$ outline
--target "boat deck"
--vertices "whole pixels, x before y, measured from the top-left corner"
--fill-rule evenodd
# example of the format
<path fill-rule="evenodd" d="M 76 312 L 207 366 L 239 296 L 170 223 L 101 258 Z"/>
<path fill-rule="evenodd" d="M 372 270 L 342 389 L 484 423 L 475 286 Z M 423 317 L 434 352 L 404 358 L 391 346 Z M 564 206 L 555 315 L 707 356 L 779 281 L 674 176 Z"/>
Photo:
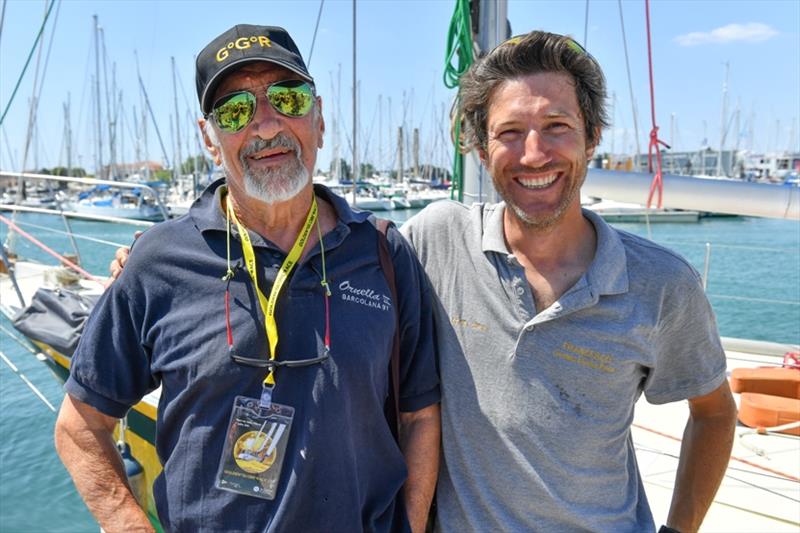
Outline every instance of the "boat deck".
<path fill-rule="evenodd" d="M 800 532 L 800 437 L 781 434 L 760 435 L 743 425 L 737 425 L 733 451 L 723 482 L 704 521 L 701 531 L 712 532 Z M 638 462 L 646 492 L 657 524 L 665 523 L 669 509 L 684 427 L 689 414 L 688 402 L 684 401 L 665 405 L 652 405 L 642 398 L 636 405 L 633 433 Z M 732 368 L 743 367 L 772 366 L 776 364 L 776 357 L 731 351 L 727 351 L 729 374 Z M 738 403 L 738 394 L 733 394 Z"/>

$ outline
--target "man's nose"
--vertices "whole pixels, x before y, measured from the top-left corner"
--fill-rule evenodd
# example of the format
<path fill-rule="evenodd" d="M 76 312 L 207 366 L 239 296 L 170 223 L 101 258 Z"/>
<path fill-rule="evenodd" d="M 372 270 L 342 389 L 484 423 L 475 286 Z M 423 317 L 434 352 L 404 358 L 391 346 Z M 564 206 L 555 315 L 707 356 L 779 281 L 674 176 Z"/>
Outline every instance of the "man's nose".
<path fill-rule="evenodd" d="M 524 152 L 520 162 L 526 166 L 535 167 L 543 166 L 551 161 L 550 148 L 546 139 L 537 129 L 532 129 L 526 134 L 524 145 Z"/>
<path fill-rule="evenodd" d="M 285 117 L 275 110 L 264 95 L 259 95 L 254 118 L 252 123 L 253 129 L 253 133 L 265 139 L 271 139 L 278 133 L 283 130 L 283 121 Z"/>

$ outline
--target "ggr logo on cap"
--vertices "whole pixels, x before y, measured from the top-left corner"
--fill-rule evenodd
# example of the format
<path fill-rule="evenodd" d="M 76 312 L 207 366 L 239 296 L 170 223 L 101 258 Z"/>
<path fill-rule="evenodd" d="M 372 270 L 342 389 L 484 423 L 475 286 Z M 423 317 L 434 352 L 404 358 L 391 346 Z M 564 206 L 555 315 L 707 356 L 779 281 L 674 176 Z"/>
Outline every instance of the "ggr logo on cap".
<path fill-rule="evenodd" d="M 262 35 L 257 36 L 242 37 L 228 43 L 217 52 L 216 57 L 217 62 L 221 62 L 229 57 L 229 51 L 235 48 L 241 50 L 249 49 L 253 45 L 257 44 L 262 47 L 271 47 L 271 42 L 269 38 Z"/>

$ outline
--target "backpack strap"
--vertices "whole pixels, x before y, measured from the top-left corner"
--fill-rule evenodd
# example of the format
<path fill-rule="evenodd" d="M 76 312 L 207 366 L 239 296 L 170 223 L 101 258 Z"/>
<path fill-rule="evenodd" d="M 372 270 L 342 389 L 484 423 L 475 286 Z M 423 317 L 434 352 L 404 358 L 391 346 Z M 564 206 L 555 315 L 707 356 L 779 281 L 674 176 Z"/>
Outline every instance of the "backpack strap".
<path fill-rule="evenodd" d="M 391 292 L 392 299 L 395 309 L 395 326 L 390 363 L 390 383 L 389 394 L 384 409 L 387 422 L 395 438 L 399 443 L 399 372 L 400 352 L 399 329 L 399 311 L 394 267 L 389 248 L 387 234 L 388 228 L 392 226 L 392 221 L 376 217 L 376 227 L 378 231 L 378 250 L 381 267 Z"/>

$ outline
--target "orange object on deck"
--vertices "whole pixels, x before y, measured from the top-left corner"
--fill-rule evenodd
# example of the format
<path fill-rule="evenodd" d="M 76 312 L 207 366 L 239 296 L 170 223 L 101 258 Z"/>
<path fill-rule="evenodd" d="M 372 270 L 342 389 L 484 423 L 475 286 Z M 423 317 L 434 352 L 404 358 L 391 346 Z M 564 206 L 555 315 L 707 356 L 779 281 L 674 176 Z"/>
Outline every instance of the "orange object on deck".
<path fill-rule="evenodd" d="M 740 399 L 738 418 L 745 425 L 756 428 L 769 428 L 800 421 L 800 399 L 789 398 L 767 394 L 762 394 L 750 392 L 742 392 Z M 800 427 L 796 427 L 781 431 L 783 433 L 800 436 Z"/>
<path fill-rule="evenodd" d="M 730 381 L 732 392 L 743 393 L 754 393 L 800 400 L 800 371 L 790 368 L 772 367 L 768 368 L 737 368 L 732 371 Z"/>

